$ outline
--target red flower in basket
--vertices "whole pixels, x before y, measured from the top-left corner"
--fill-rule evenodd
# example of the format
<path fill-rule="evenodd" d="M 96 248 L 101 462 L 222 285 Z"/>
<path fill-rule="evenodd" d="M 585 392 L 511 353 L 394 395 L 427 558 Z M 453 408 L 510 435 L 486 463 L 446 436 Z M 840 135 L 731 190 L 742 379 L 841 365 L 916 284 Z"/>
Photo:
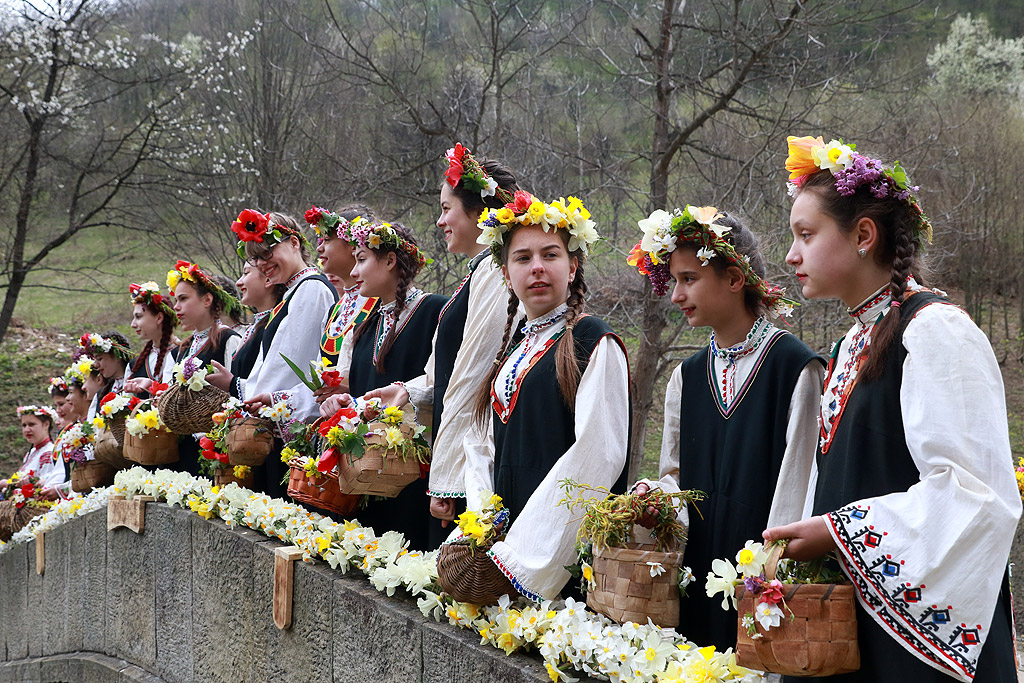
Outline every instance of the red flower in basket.
<path fill-rule="evenodd" d="M 169 385 L 164 383 L 156 382 L 154 381 L 150 389 L 150 393 L 155 396 L 164 391 L 168 389 Z"/>
<path fill-rule="evenodd" d="M 262 243 L 264 234 L 268 231 L 269 217 L 256 211 L 249 209 L 245 209 L 240 213 L 238 217 L 231 225 L 231 230 L 238 236 L 239 240 L 246 242 L 253 241 Z"/>
<path fill-rule="evenodd" d="M 460 180 L 464 170 L 462 160 L 468 150 L 459 143 L 456 143 L 455 147 L 448 150 L 445 155 L 449 165 L 445 175 L 447 181 L 454 189 Z"/>
<path fill-rule="evenodd" d="M 199 439 L 199 445 L 201 450 L 201 454 L 205 459 L 214 460 L 219 460 L 218 454 L 215 449 L 215 442 L 208 437 L 204 436 Z"/>
<path fill-rule="evenodd" d="M 108 402 L 116 397 L 116 395 L 114 392 L 110 392 L 104 396 L 99 403 L 99 407 L 101 407 Z"/>
<path fill-rule="evenodd" d="M 320 423 L 318 430 L 320 435 L 326 437 L 332 428 L 338 425 L 343 418 L 353 419 L 357 417 L 356 411 L 350 408 L 342 408 L 329 418 Z"/>
<path fill-rule="evenodd" d="M 322 372 L 321 379 L 324 385 L 328 387 L 336 387 L 341 385 L 342 381 L 342 377 L 339 371 L 335 370 Z"/>
<path fill-rule="evenodd" d="M 34 493 L 34 486 L 31 482 L 24 484 L 21 488 L 21 493 L 24 498 L 29 499 L 33 497 Z"/>
<path fill-rule="evenodd" d="M 332 447 L 325 451 L 323 453 L 317 463 L 317 470 L 323 473 L 330 472 L 337 465 L 338 459 L 337 449 Z"/>

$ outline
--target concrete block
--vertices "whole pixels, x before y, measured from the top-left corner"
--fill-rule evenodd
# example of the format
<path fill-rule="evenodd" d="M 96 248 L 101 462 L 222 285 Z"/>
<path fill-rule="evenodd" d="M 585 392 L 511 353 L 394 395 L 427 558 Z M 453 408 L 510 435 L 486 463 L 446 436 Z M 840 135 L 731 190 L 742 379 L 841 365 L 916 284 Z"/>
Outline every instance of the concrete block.
<path fill-rule="evenodd" d="M 515 653 L 506 657 L 505 652 L 489 646 L 481 646 L 479 637 L 469 630 L 459 629 L 448 624 L 429 622 L 422 627 L 423 651 L 423 683 L 460 683 L 464 681 L 500 681 L 504 683 L 541 683 L 550 679 L 541 660 L 522 653 Z"/>
<path fill-rule="evenodd" d="M 7 599 L 3 606 L 3 617 L 7 660 L 27 659 L 29 650 L 29 635 L 27 631 L 27 614 L 29 607 L 28 578 L 29 566 L 29 544 L 19 544 L 0 557 L 0 565 L 2 565 L 2 578 L 7 590 Z"/>
<path fill-rule="evenodd" d="M 155 571 L 158 556 L 161 560 L 179 551 L 174 547 L 157 547 L 152 528 L 140 535 L 124 527 L 106 531 L 106 600 L 105 653 L 114 657 L 124 658 L 146 668 L 152 667 L 156 660 L 156 604 Z"/>
<path fill-rule="evenodd" d="M 41 578 L 42 593 L 46 598 L 46 604 L 64 606 L 58 613 L 51 609 L 42 612 L 37 616 L 38 623 L 29 630 L 38 635 L 37 644 L 40 650 L 33 655 L 44 656 L 67 652 L 76 649 L 69 643 L 72 634 L 80 630 L 81 608 L 77 593 L 73 596 L 69 593 L 70 585 L 69 565 L 71 552 L 71 539 L 77 533 L 82 533 L 85 527 L 85 521 L 77 519 L 44 533 L 44 573 Z M 35 549 L 29 557 L 29 572 L 36 573 Z"/>
<path fill-rule="evenodd" d="M 173 552 L 160 552 L 155 567 L 156 613 L 156 662 L 153 670 L 170 683 L 190 683 L 194 677 L 192 631 L 193 612 L 192 539 L 192 520 L 195 515 L 189 511 L 159 503 L 148 503 L 147 508 L 147 533 L 153 534 L 155 547 L 159 549 L 173 549 Z"/>
<path fill-rule="evenodd" d="M 100 652 L 104 651 L 106 646 L 106 619 L 107 545 L 106 514 L 105 510 L 98 510 L 84 517 L 85 527 L 85 536 L 83 540 L 82 573 L 78 583 L 78 589 L 82 594 L 83 618 L 82 638 L 83 642 L 82 649 L 87 651 Z"/>
<path fill-rule="evenodd" d="M 257 600 L 254 606 L 254 641 L 262 646 L 254 654 L 249 680 L 274 681 L 328 682 L 333 681 L 331 643 L 332 619 L 331 601 L 332 587 L 338 575 L 321 562 L 308 563 L 297 561 L 294 566 L 292 626 L 288 629 L 280 630 L 274 625 L 272 609 L 274 550 L 280 543 L 269 541 L 254 546 L 254 590 Z"/>
<path fill-rule="evenodd" d="M 46 609 L 48 596 L 43 589 L 43 577 L 37 574 L 35 568 L 36 540 L 23 544 L 26 552 L 26 571 L 25 576 L 27 595 L 28 608 L 23 617 L 23 625 L 28 643 L 28 657 L 40 657 L 43 653 L 43 643 L 47 636 L 47 622 L 55 616 Z"/>
<path fill-rule="evenodd" d="M 420 681 L 423 675 L 422 644 L 422 626 L 426 621 L 415 606 L 403 601 L 383 597 L 371 587 L 362 575 L 335 579 L 333 593 L 333 667 L 336 677 L 354 681 L 397 682 Z"/>

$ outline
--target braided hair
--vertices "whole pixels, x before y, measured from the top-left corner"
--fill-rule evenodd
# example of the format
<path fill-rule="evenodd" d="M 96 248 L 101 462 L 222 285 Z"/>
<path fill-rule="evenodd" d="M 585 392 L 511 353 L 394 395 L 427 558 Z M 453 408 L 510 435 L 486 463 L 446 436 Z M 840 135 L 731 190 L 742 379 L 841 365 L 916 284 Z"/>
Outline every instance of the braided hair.
<path fill-rule="evenodd" d="M 149 312 L 155 315 L 159 314 L 163 315 L 161 326 L 162 331 L 158 349 L 159 349 L 154 371 L 155 378 L 160 379 L 162 371 L 164 360 L 172 342 L 175 323 L 175 318 L 166 314 L 160 307 L 151 302 L 143 304 Z M 144 368 L 149 355 L 153 348 L 154 344 L 152 340 L 148 340 L 132 366 L 131 371 L 133 376 L 137 377 Z"/>
<path fill-rule="evenodd" d="M 406 306 L 406 298 L 413 282 L 421 267 L 416 257 L 403 250 L 382 245 L 379 249 L 368 249 L 379 260 L 392 252 L 396 258 L 396 272 L 398 276 L 395 293 L 395 305 L 393 311 L 394 322 L 384 339 L 375 366 L 376 370 L 382 374 L 386 372 L 386 358 L 396 340 L 398 323 Z M 381 305 L 374 307 L 373 313 L 364 320 L 355 331 L 353 342 L 357 342 L 368 331 L 375 330 L 381 315 Z M 391 226 L 400 237 L 415 246 L 416 242 L 408 228 L 399 222 L 391 222 Z"/>
<path fill-rule="evenodd" d="M 876 198 L 867 185 L 860 185 L 852 195 L 842 196 L 835 188 L 835 177 L 825 169 L 808 176 L 801 190 L 811 190 L 819 197 L 822 211 L 836 221 L 842 233 L 850 233 L 861 219 L 870 218 L 876 226 L 878 233 L 878 246 L 872 252 L 876 263 L 890 269 L 890 290 L 893 306 L 872 331 L 870 343 L 865 350 L 865 361 L 859 372 L 865 380 L 875 379 L 881 374 L 889 348 L 894 340 L 901 318 L 899 305 L 905 300 L 907 279 L 912 276 L 921 283 L 921 242 L 916 230 L 919 220 L 907 202 L 890 197 Z"/>
<path fill-rule="evenodd" d="M 223 300 L 216 296 L 214 291 L 204 285 L 200 280 L 192 282 L 181 282 L 177 286 L 188 285 L 193 287 L 197 296 L 201 298 L 209 294 L 212 300 L 209 311 L 215 322 L 208 337 L 211 350 L 215 352 L 219 350 L 229 328 L 217 324 L 221 317 L 225 312 L 225 306 Z M 226 292 L 237 299 L 238 293 L 233 281 L 223 276 L 215 275 L 209 278 Z M 179 342 L 179 348 L 187 351 L 195 334 Z M 235 313 L 228 319 L 238 324 Z"/>
<path fill-rule="evenodd" d="M 573 280 L 569 283 L 564 330 L 555 354 L 556 376 L 562 398 L 568 408 L 573 412 L 581 374 L 573 329 L 583 315 L 586 294 L 588 290 L 584 276 L 584 266 L 586 255 L 581 249 L 567 253 L 570 261 L 575 257 L 577 266 Z M 520 300 L 510 286 L 507 318 L 502 340 L 486 382 L 481 385 L 474 403 L 474 419 L 481 425 L 486 424 L 491 408 L 491 387 L 499 372 L 503 361 L 510 351 L 510 341 L 514 341 L 512 334 Z M 504 237 L 501 253 L 501 265 L 507 265 L 509 250 L 514 233 L 526 226 L 515 226 Z M 569 234 L 567 230 L 554 230 L 556 234 L 568 245 Z"/>

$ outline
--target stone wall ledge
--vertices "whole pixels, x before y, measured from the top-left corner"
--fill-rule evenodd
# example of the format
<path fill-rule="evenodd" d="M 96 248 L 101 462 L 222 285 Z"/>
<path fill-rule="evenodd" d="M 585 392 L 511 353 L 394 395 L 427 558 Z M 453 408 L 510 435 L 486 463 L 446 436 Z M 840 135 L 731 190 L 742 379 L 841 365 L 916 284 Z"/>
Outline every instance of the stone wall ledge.
<path fill-rule="evenodd" d="M 144 534 L 122 528 L 106 531 L 106 511 L 96 511 L 45 533 L 45 573 L 38 575 L 35 568 L 36 541 L 20 545 L 0 556 L 0 656 L 0 681 L 139 681 L 175 683 L 198 681 L 319 681 L 376 682 L 386 681 L 539 683 L 550 680 L 539 657 L 518 653 L 508 656 L 491 646 L 481 646 L 473 633 L 423 617 L 410 597 L 389 597 L 376 591 L 359 571 L 342 574 L 321 561 L 295 563 L 292 627 L 277 630 L 272 615 L 274 549 L 284 544 L 247 528 L 230 529 L 220 520 L 207 521 L 194 513 L 161 503 L 147 503 Z"/>

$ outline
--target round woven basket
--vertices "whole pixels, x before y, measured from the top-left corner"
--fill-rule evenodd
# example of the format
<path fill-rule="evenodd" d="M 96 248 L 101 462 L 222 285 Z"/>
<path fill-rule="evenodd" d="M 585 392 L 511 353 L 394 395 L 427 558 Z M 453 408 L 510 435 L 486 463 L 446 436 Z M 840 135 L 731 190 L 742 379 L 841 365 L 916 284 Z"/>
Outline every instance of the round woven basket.
<path fill-rule="evenodd" d="M 743 667 L 792 676 L 829 676 L 857 671 L 860 664 L 856 615 L 856 600 L 852 584 L 785 584 L 784 597 L 788 609 L 779 626 L 764 630 L 755 622 L 758 638 L 751 638 L 742 622 L 743 615 L 753 613 L 755 606 L 754 598 L 742 585 L 735 588 L 738 601 L 737 644 L 736 650 L 737 662 Z M 765 569 L 766 580 L 776 579 L 777 565 L 783 550 L 782 546 L 774 546 Z"/>
<path fill-rule="evenodd" d="M 486 548 L 471 549 L 468 543 L 460 540 L 441 545 L 437 559 L 438 583 L 449 596 L 458 601 L 470 603 L 481 606 L 496 604 L 502 595 L 518 596 L 518 591 L 487 554 Z"/>
<path fill-rule="evenodd" d="M 0 541 L 9 542 L 12 536 L 26 526 L 33 518 L 46 512 L 50 508 L 27 501 L 21 508 L 17 508 L 13 500 L 0 501 Z"/>
<path fill-rule="evenodd" d="M 124 442 L 126 426 L 126 415 L 121 415 L 121 416 L 109 418 L 105 418 L 106 428 L 112 433 L 114 438 L 119 446 L 123 446 Z"/>
<path fill-rule="evenodd" d="M 231 420 L 230 429 L 226 438 L 226 448 L 230 465 L 258 466 L 263 464 L 273 447 L 273 423 L 265 419 L 252 417 Z"/>
<path fill-rule="evenodd" d="M 173 384 L 157 398 L 157 405 L 162 421 L 174 433 L 183 435 L 210 432 L 214 427 L 213 414 L 221 410 L 224 402 L 230 398 L 229 394 L 211 385 L 205 387 L 198 391 L 193 391 L 179 384 Z"/>
<path fill-rule="evenodd" d="M 95 488 L 112 484 L 116 470 L 111 466 L 97 460 L 91 460 L 78 464 L 73 464 L 71 471 L 71 486 L 74 491 L 81 493 L 87 493 Z"/>
<path fill-rule="evenodd" d="M 587 605 L 619 623 L 633 622 L 646 625 L 648 618 L 660 627 L 673 628 L 679 624 L 679 611 L 678 573 L 682 562 L 683 550 L 667 552 L 655 551 L 653 545 L 630 543 L 624 548 L 595 548 L 593 560 L 593 578 L 595 587 L 587 593 Z M 664 571 L 657 575 L 657 567 L 647 563 L 659 563 Z"/>
<path fill-rule="evenodd" d="M 114 434 L 105 428 L 98 431 L 95 438 L 94 443 L 95 458 L 99 461 L 107 464 L 118 470 L 127 468 L 133 466 L 132 462 L 124 457 L 122 445 L 117 441 Z"/>
<path fill-rule="evenodd" d="M 126 431 L 123 454 L 126 458 L 136 463 L 147 466 L 163 465 L 175 462 L 179 459 L 177 435 L 160 429 L 156 429 L 143 436 L 136 436 Z M 132 415 L 136 414 L 142 404 L 132 410 Z"/>
<path fill-rule="evenodd" d="M 298 466 L 290 466 L 289 478 L 287 491 L 289 496 L 298 502 L 342 515 L 348 515 L 354 512 L 362 496 L 345 494 L 340 491 L 337 475 L 332 472 L 323 474 L 319 477 L 307 477 L 303 468 Z"/>
<path fill-rule="evenodd" d="M 225 467 L 214 472 L 212 479 L 215 486 L 224 486 L 230 483 L 235 483 L 244 488 L 252 488 L 254 481 L 254 473 L 251 469 L 244 478 L 236 477 L 233 472 L 233 468 L 229 467 Z"/>
<path fill-rule="evenodd" d="M 413 457 L 404 460 L 396 451 L 387 452 L 385 436 L 378 434 L 367 434 L 364 439 L 366 447 L 362 457 L 350 459 L 346 454 L 339 457 L 338 478 L 341 491 L 347 494 L 374 495 L 389 497 L 396 497 L 407 485 L 421 477 L 420 463 Z M 405 437 L 411 437 L 413 429 L 404 424 L 401 428 Z M 381 429 L 387 426 L 381 423 L 369 423 L 369 430 Z"/>

